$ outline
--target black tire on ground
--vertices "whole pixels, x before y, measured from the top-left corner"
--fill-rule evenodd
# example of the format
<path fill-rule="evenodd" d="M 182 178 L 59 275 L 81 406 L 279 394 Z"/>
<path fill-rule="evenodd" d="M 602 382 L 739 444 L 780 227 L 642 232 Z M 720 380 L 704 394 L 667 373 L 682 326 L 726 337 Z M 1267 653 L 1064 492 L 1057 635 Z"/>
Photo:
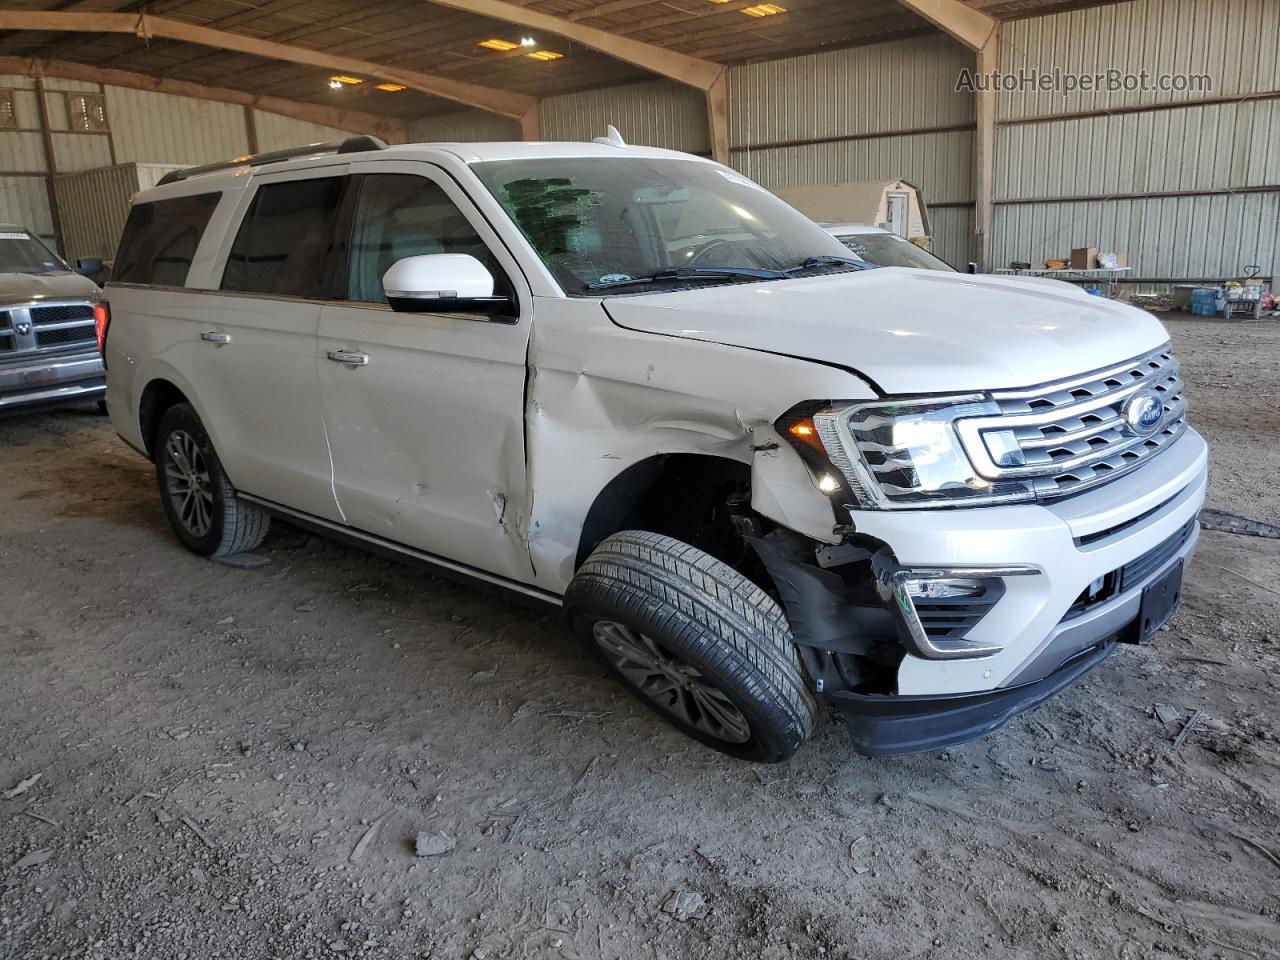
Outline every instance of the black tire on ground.
<path fill-rule="evenodd" d="M 182 403 L 169 408 L 161 417 L 153 446 L 158 487 L 166 515 L 182 543 L 201 557 L 223 556 L 251 550 L 261 544 L 269 529 L 270 515 L 258 507 L 238 499 L 200 419 L 190 404 Z"/>
<path fill-rule="evenodd" d="M 761 762 L 779 762 L 793 755 L 814 729 L 815 702 L 801 670 L 786 617 L 775 601 L 748 579 L 714 557 L 672 538 L 642 531 L 624 531 L 609 537 L 594 550 L 569 585 L 564 601 L 570 626 L 582 641 L 643 703 L 687 734 L 730 756 Z"/>
<path fill-rule="evenodd" d="M 96 403 L 97 412 L 99 416 L 107 416 L 109 412 L 107 402 L 104 400 L 98 400 Z"/>

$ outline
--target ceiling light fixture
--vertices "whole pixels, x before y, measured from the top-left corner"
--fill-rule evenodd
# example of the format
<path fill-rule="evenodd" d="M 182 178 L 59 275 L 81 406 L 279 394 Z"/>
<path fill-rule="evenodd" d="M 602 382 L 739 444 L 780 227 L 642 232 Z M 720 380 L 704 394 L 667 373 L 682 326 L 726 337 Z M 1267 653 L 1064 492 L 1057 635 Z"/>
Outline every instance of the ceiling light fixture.
<path fill-rule="evenodd" d="M 520 44 L 502 39 L 492 38 L 480 42 L 479 46 L 498 51 L 505 52 L 519 48 Z"/>
<path fill-rule="evenodd" d="M 387 92 L 400 92 L 405 90 L 406 86 L 402 84 L 389 82 L 384 82 L 376 85 L 375 89 Z"/>
<path fill-rule="evenodd" d="M 774 3 L 763 3 L 747 7 L 741 10 L 742 13 L 752 17 L 761 18 L 781 14 L 787 12 L 786 8 Z"/>
<path fill-rule="evenodd" d="M 520 38 L 519 46 L 524 47 L 531 47 L 536 46 L 537 42 L 534 38 L 527 36 Z"/>
<path fill-rule="evenodd" d="M 541 61 L 551 61 L 561 59 L 564 55 L 560 53 L 548 50 L 538 50 L 524 55 L 530 58 Z"/>
<path fill-rule="evenodd" d="M 341 82 L 335 79 L 330 79 L 328 82 L 328 87 L 333 90 L 337 90 L 342 89 L 343 85 Z"/>
<path fill-rule="evenodd" d="M 336 75 L 329 78 L 329 83 L 332 88 L 336 89 L 339 87 L 334 87 L 335 82 L 339 86 L 352 85 L 358 85 L 364 82 L 362 78 L 346 75 Z"/>

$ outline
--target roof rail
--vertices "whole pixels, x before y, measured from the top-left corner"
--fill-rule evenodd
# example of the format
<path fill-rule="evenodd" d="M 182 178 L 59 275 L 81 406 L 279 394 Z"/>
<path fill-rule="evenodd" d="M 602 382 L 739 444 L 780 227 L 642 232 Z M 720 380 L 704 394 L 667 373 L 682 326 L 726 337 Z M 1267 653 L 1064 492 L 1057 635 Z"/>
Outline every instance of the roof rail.
<path fill-rule="evenodd" d="M 388 144 L 373 135 L 360 135 L 351 137 L 341 142 L 318 143 L 239 157 L 231 160 L 184 168 L 166 173 L 158 182 L 158 186 L 183 181 L 192 177 L 247 166 L 260 166 L 305 156 L 315 156 L 352 153 L 386 149 Z"/>

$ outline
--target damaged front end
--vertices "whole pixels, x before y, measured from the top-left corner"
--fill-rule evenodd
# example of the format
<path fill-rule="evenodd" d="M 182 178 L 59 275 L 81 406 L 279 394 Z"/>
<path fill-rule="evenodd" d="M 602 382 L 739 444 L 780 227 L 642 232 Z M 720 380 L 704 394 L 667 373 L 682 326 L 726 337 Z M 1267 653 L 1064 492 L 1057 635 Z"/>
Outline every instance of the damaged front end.
<path fill-rule="evenodd" d="M 901 567 L 888 545 L 867 536 L 848 534 L 840 545 L 821 544 L 785 529 L 749 540 L 771 577 L 789 619 L 799 655 L 819 694 L 843 715 L 856 751 L 869 756 L 891 756 L 930 751 L 983 736 L 1067 686 L 1110 653 L 1115 644 L 1104 644 L 1083 652 L 1049 676 L 1032 683 L 971 693 L 907 696 L 897 694 L 897 670 L 907 655 L 935 661 L 990 657 L 1002 651 L 1000 644 L 968 638 L 970 633 L 1004 595 L 1006 578 L 1038 574 L 1037 568 L 1026 566 L 933 568 Z"/>

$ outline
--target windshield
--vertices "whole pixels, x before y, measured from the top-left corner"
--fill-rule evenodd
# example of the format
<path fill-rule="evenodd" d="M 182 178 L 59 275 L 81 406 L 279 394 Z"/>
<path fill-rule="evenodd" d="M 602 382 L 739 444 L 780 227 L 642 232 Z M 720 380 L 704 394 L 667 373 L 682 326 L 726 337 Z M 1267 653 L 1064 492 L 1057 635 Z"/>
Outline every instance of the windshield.
<path fill-rule="evenodd" d="M 911 241 L 892 233 L 861 233 L 838 236 L 838 240 L 857 257 L 881 267 L 905 267 L 952 272 L 956 272 L 949 264 L 923 249 Z"/>
<path fill-rule="evenodd" d="M 66 270 L 66 265 L 41 242 L 25 231 L 0 231 L 0 273 L 41 274 Z"/>
<path fill-rule="evenodd" d="M 523 233 L 568 295 L 599 296 L 602 288 L 616 285 L 624 293 L 648 293 L 694 283 L 761 282 L 785 270 L 790 277 L 859 269 L 849 261 L 849 251 L 805 216 L 745 177 L 719 165 L 689 160 L 629 157 L 529 159 L 476 163 L 472 168 Z M 819 263 L 811 258 L 834 258 Z"/>

